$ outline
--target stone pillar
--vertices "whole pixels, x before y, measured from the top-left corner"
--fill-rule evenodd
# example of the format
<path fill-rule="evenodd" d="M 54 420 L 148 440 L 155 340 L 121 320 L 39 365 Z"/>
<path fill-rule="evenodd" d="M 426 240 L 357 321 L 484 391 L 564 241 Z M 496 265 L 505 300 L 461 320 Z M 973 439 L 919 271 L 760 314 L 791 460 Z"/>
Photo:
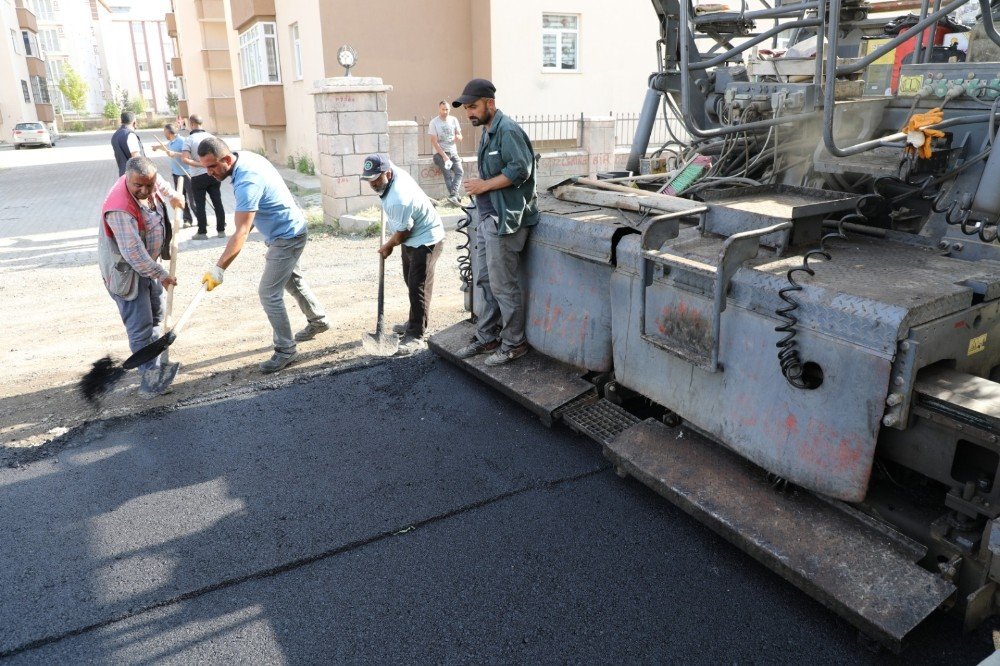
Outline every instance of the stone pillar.
<path fill-rule="evenodd" d="M 588 154 L 588 171 L 590 177 L 595 177 L 597 172 L 613 170 L 615 162 L 615 119 L 611 117 L 583 117 L 581 149 Z"/>
<path fill-rule="evenodd" d="M 345 213 L 353 213 L 378 203 L 378 198 L 359 178 L 363 168 L 364 157 L 371 153 L 389 151 L 387 95 L 393 86 L 384 85 L 379 77 L 336 77 L 318 81 L 313 91 L 317 123 L 320 183 L 323 200 L 324 219 L 328 224 Z"/>
<path fill-rule="evenodd" d="M 389 156 L 394 164 L 405 169 L 416 179 L 418 175 L 419 167 L 418 159 L 419 147 L 418 124 L 414 121 L 391 121 L 388 128 L 389 138 Z"/>

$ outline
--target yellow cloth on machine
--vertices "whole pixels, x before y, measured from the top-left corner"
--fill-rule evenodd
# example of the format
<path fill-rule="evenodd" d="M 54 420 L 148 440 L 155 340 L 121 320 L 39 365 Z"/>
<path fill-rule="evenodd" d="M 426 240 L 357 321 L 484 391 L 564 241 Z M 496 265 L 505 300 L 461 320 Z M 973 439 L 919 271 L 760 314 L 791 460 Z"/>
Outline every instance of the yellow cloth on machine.
<path fill-rule="evenodd" d="M 920 158 L 927 159 L 932 156 L 931 139 L 946 135 L 943 131 L 927 127 L 943 121 L 943 113 L 941 108 L 934 108 L 924 113 L 912 115 L 905 126 L 900 131 L 908 135 L 906 150 L 909 152 L 915 150 Z M 914 132 L 921 132 L 923 136 L 923 141 L 918 147 L 909 139 L 909 135 Z"/>

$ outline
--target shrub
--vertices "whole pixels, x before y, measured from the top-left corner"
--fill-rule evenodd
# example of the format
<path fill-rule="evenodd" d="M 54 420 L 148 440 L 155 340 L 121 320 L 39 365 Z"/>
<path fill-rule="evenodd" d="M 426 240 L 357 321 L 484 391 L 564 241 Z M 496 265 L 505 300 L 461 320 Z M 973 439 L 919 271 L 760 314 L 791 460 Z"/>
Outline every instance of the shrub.
<path fill-rule="evenodd" d="M 121 107 L 113 100 L 108 100 L 106 103 L 102 114 L 104 118 L 114 121 L 120 119 L 120 115 L 122 111 Z"/>
<path fill-rule="evenodd" d="M 301 173 L 309 175 L 315 175 L 315 169 L 313 161 L 307 156 L 303 155 L 298 157 L 297 164 L 297 170 Z"/>

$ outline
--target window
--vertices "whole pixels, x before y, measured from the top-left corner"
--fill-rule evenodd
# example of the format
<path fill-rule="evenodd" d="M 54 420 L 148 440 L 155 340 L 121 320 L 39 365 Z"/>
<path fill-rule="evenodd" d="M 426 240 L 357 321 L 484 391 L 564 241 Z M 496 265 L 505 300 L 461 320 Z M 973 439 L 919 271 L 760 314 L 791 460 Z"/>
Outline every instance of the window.
<path fill-rule="evenodd" d="M 143 72 L 147 72 L 148 70 L 148 64 L 145 62 L 139 62 L 137 63 L 138 71 Z"/>
<path fill-rule="evenodd" d="M 58 52 L 61 51 L 61 45 L 57 31 L 50 29 L 44 29 L 38 34 L 40 44 L 46 53 Z"/>
<path fill-rule="evenodd" d="M 54 21 L 54 10 L 58 10 L 58 5 L 50 0 L 31 0 L 29 7 L 39 20 L 48 21 Z"/>
<path fill-rule="evenodd" d="M 32 89 L 36 103 L 50 104 L 50 101 L 46 79 L 38 76 L 30 76 Z"/>
<path fill-rule="evenodd" d="M 30 103 L 31 101 L 28 84 L 25 80 L 21 80 L 21 83 L 24 100 L 26 103 Z"/>
<path fill-rule="evenodd" d="M 25 50 L 25 55 L 37 57 L 41 57 L 35 33 L 23 29 L 21 32 Z"/>
<path fill-rule="evenodd" d="M 276 37 L 276 24 L 272 22 L 262 22 L 256 24 L 240 35 L 240 58 L 242 87 L 247 87 L 264 84 L 281 84 Z"/>
<path fill-rule="evenodd" d="M 168 72 L 172 72 L 172 64 L 168 61 L 167 60 L 164 64 L 165 66 L 165 70 Z"/>
<path fill-rule="evenodd" d="M 542 69 L 548 71 L 579 71 L 579 16 L 567 14 L 543 14 L 542 39 Z"/>
<path fill-rule="evenodd" d="M 150 90 L 150 82 L 148 81 L 142 81 L 141 80 L 140 85 L 141 90 L 145 91 Z"/>
<path fill-rule="evenodd" d="M 16 54 L 23 55 L 23 44 L 22 40 L 18 36 L 17 30 L 12 29 L 10 30 L 13 47 Z"/>
<path fill-rule="evenodd" d="M 294 80 L 303 80 L 303 73 L 301 52 L 301 48 L 298 23 L 295 23 L 290 26 L 290 31 L 294 64 Z"/>

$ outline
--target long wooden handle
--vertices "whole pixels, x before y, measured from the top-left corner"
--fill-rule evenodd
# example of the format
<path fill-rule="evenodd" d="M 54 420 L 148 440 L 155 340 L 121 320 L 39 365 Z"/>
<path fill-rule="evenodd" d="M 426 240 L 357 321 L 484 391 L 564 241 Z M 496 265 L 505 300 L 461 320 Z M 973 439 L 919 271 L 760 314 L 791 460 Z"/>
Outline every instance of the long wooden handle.
<path fill-rule="evenodd" d="M 176 325 L 171 330 L 175 335 L 179 335 L 182 330 L 201 301 L 204 296 L 207 292 L 207 285 L 203 284 L 201 288 L 191 302 L 184 311 Z"/>
<path fill-rule="evenodd" d="M 384 274 L 385 258 L 380 254 L 379 281 L 378 290 L 377 315 L 376 336 L 381 337 L 384 330 Z M 385 243 L 385 225 L 384 210 L 380 209 L 380 249 Z"/>

